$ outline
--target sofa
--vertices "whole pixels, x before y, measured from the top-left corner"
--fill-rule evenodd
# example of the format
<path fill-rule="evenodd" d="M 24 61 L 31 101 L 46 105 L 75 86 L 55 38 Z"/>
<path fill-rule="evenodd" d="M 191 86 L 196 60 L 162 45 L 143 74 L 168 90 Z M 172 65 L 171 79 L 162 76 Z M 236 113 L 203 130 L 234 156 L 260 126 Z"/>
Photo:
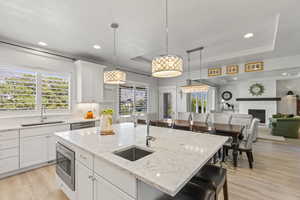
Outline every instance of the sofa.
<path fill-rule="evenodd" d="M 285 118 L 273 118 L 272 123 L 272 135 L 277 136 L 283 136 L 287 138 L 299 138 L 300 121 L 300 117 L 293 117 L 289 118 L 283 117 Z"/>

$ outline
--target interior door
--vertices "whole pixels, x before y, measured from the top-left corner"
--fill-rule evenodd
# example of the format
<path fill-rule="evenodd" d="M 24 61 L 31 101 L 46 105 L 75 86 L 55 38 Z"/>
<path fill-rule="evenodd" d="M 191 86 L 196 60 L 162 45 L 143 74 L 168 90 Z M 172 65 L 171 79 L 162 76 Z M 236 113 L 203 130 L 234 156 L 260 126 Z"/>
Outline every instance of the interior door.
<path fill-rule="evenodd" d="M 170 118 L 174 118 L 177 112 L 177 100 L 176 91 L 176 87 L 172 88 L 168 87 L 167 88 L 163 87 L 161 88 L 159 88 L 159 118 L 162 119 Z"/>

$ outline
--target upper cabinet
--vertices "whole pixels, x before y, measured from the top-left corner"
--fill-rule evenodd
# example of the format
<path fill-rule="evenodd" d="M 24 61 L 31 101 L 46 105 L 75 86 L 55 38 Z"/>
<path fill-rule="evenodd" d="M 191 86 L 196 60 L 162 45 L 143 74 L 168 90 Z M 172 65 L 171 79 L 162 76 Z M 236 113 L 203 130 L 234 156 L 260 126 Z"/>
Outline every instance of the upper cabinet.
<path fill-rule="evenodd" d="M 77 80 L 77 99 L 78 103 L 98 103 L 103 101 L 103 73 L 105 66 L 84 61 L 79 60 L 75 62 L 76 66 Z"/>

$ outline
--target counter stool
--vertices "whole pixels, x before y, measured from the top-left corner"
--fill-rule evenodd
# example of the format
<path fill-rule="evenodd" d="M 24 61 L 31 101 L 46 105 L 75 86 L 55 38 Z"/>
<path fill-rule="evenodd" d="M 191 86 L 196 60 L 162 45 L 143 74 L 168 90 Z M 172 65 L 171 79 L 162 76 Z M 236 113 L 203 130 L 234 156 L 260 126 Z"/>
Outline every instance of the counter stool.
<path fill-rule="evenodd" d="M 227 177 L 227 173 L 226 169 L 213 165 L 207 164 L 209 165 L 206 165 L 200 170 L 196 176 L 192 178 L 191 182 L 196 184 L 200 184 L 203 185 L 203 183 L 210 185 L 210 186 L 215 192 L 215 200 L 217 200 L 219 192 L 223 189 L 224 200 L 228 200 L 228 194 Z"/>
<path fill-rule="evenodd" d="M 215 192 L 208 187 L 207 184 L 203 183 L 199 184 L 196 184 L 189 182 L 184 187 L 176 196 L 172 197 L 168 195 L 165 195 L 155 199 L 156 200 L 215 200 Z"/>

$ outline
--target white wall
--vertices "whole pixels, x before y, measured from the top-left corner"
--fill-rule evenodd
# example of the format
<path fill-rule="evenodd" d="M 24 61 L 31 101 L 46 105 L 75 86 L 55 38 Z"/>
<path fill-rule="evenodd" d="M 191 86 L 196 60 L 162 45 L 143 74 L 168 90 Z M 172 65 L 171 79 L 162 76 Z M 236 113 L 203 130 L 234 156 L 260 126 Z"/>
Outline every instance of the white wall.
<path fill-rule="evenodd" d="M 97 116 L 100 109 L 113 107 L 115 110 L 118 104 L 117 91 L 116 87 L 108 87 L 104 92 L 105 101 L 99 105 L 95 104 L 77 104 L 76 95 L 76 74 L 75 65 L 73 61 L 68 59 L 60 58 L 46 54 L 38 53 L 39 52 L 34 53 L 24 50 L 20 48 L 16 48 L 5 45 L 0 45 L 0 67 L 18 67 L 39 71 L 43 70 L 47 71 L 65 73 L 70 73 L 72 82 L 71 85 L 71 100 L 72 108 L 71 113 L 65 116 L 61 116 L 62 118 L 69 117 L 83 117 L 88 110 L 92 110 Z M 151 112 L 157 112 L 158 99 L 157 92 L 158 91 L 157 86 L 158 84 L 157 79 L 150 77 L 143 76 L 131 73 L 127 73 L 127 78 L 128 82 L 140 83 L 149 86 L 149 104 Z M 16 120 L 16 115 L 7 117 L 7 115 L 3 116 L 0 112 L 1 123 L 2 122 L 10 121 L 12 116 L 14 121 L 23 122 L 27 119 L 31 121 L 36 119 L 39 114 L 39 110 L 35 112 L 31 112 L 32 117 L 30 118 L 19 115 L 20 119 Z M 58 118 L 57 116 L 53 116 L 54 119 Z M 9 118 L 7 120 L 4 118 Z"/>

